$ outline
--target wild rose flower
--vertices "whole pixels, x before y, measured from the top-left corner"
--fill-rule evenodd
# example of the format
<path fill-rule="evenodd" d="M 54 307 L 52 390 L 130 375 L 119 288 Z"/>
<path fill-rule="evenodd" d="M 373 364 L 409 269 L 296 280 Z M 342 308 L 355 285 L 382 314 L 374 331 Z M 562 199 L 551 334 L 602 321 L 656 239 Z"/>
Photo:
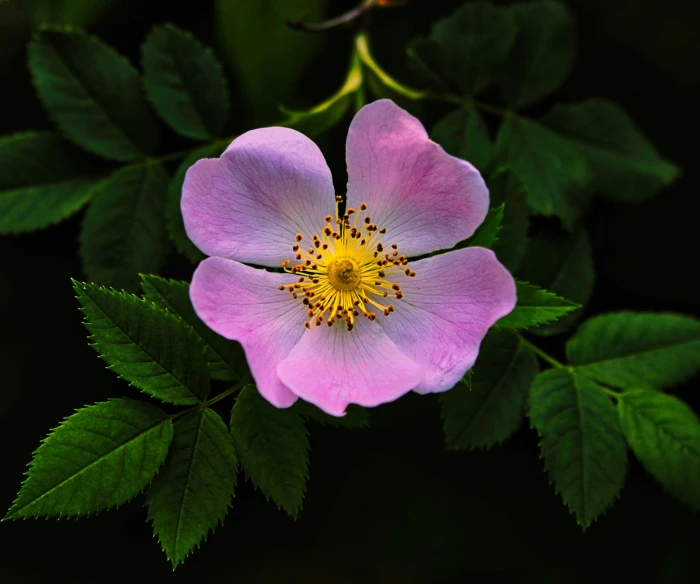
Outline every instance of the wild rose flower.
<path fill-rule="evenodd" d="M 344 212 L 341 198 L 335 196 L 330 170 L 316 144 L 295 130 L 279 127 L 252 130 L 235 139 L 219 159 L 202 159 L 189 169 L 183 186 L 182 211 L 188 236 L 209 257 L 200 263 L 192 279 L 191 299 L 198 316 L 219 335 L 241 342 L 259 392 L 275 407 L 289 407 L 300 397 L 332 415 L 341 416 L 350 402 L 369 407 L 394 400 L 411 390 L 422 393 L 450 390 L 475 362 L 481 341 L 492 324 L 512 310 L 516 301 L 514 280 L 489 249 L 470 247 L 411 262 L 410 258 L 453 247 L 470 236 L 484 219 L 488 208 L 488 190 L 478 171 L 469 163 L 451 156 L 430 139 L 419 121 L 387 99 L 364 106 L 351 122 L 346 145 L 348 184 Z M 245 263 L 285 269 L 274 273 Z"/>

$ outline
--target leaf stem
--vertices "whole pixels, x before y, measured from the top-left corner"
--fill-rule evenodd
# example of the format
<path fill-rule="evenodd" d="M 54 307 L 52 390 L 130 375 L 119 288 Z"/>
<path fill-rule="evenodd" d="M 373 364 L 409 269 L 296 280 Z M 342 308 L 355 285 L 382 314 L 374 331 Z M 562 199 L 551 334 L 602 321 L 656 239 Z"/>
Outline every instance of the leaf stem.
<path fill-rule="evenodd" d="M 470 97 L 463 97 L 453 94 L 438 94 L 428 93 L 426 98 L 458 105 L 468 110 L 477 109 L 503 117 L 508 117 L 514 115 L 514 111 L 507 108 L 501 108 L 482 101 L 476 100 Z"/>
<path fill-rule="evenodd" d="M 526 346 L 542 359 L 557 368 L 562 368 L 573 372 L 573 367 L 569 365 L 566 365 L 554 358 L 540 348 L 518 333 L 517 335 L 521 343 Z M 604 392 L 617 401 L 620 397 L 621 393 L 613 390 L 597 382 L 595 383 L 604 390 Z"/>
<path fill-rule="evenodd" d="M 158 164 L 185 157 L 191 153 L 194 149 L 193 147 L 192 149 L 173 152 L 159 157 L 149 158 L 146 161 L 147 163 L 152 164 Z"/>
<path fill-rule="evenodd" d="M 241 389 L 247 384 L 251 382 L 252 378 L 250 374 L 247 374 L 240 379 L 238 383 L 210 399 L 176 413 L 170 416 L 171 419 L 174 419 L 198 409 L 202 409 L 210 406 L 222 400 Z"/>
<path fill-rule="evenodd" d="M 367 36 L 363 33 L 357 36 L 355 40 L 355 46 L 357 53 L 363 65 L 373 72 L 379 81 L 386 87 L 392 90 L 403 97 L 414 101 L 424 99 L 429 95 L 425 92 L 412 89 L 398 82 L 385 72 L 374 59 L 370 51 Z"/>
<path fill-rule="evenodd" d="M 622 392 L 617 392 L 607 387 L 600 384 L 598 384 L 608 395 L 617 401 L 619 400 L 621 393 Z"/>
<path fill-rule="evenodd" d="M 531 342 L 520 334 L 518 334 L 519 341 L 529 348 L 537 355 L 542 359 L 557 368 L 569 369 L 570 371 L 571 367 L 564 364 L 553 357 Z"/>

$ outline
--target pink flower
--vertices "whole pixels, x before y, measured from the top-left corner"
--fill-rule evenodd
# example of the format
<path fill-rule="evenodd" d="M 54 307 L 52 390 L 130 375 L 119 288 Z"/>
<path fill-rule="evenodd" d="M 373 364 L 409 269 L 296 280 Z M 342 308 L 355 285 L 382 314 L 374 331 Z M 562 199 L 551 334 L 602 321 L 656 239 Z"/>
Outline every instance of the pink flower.
<path fill-rule="evenodd" d="M 289 407 L 300 397 L 334 416 L 342 416 L 349 402 L 371 407 L 394 400 L 411 390 L 421 393 L 440 392 L 452 388 L 475 362 L 482 339 L 493 324 L 513 309 L 516 300 L 514 280 L 490 250 L 474 246 L 415 261 L 409 258 L 452 247 L 470 236 L 483 220 L 488 208 L 488 189 L 474 166 L 447 154 L 430 139 L 419 121 L 389 100 L 379 100 L 361 108 L 350 125 L 346 146 L 348 178 L 346 209 L 341 216 L 329 169 L 317 145 L 295 130 L 277 127 L 252 130 L 235 139 L 219 159 L 202 159 L 189 169 L 183 186 L 182 211 L 188 236 L 209 257 L 198 265 L 191 284 L 191 299 L 198 316 L 217 333 L 241 343 L 260 394 L 277 407 Z M 244 264 L 285 268 L 281 274 Z"/>

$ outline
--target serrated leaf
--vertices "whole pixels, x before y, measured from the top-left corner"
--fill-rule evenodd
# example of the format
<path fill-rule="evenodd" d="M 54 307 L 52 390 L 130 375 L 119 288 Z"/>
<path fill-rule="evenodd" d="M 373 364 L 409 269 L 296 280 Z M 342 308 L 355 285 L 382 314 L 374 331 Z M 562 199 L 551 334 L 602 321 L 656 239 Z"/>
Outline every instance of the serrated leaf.
<path fill-rule="evenodd" d="M 621 426 L 628 443 L 635 454 L 645 467 L 664 488 L 674 496 L 695 509 L 700 511 L 700 421 L 694 412 L 684 403 L 672 396 L 652 391 L 635 389 L 621 394 L 618 399 L 618 410 Z"/>
<path fill-rule="evenodd" d="M 518 429 L 524 416 L 528 390 L 539 371 L 537 359 L 531 351 L 519 341 L 516 335 L 509 332 L 492 330 L 487 335 L 481 345 L 470 386 L 460 384 L 451 390 L 440 395 L 443 424 L 447 446 L 449 450 L 489 448 L 502 442 Z"/>
<path fill-rule="evenodd" d="M 510 165 L 511 170 L 521 183 L 526 193 L 526 200 L 533 212 L 547 216 L 557 215 L 566 228 L 572 230 L 587 203 L 588 193 L 585 189 L 589 176 L 589 171 L 586 161 L 573 147 L 569 142 L 538 123 L 516 116 L 510 116 L 503 121 L 497 137 L 496 154 L 499 160 Z"/>
<path fill-rule="evenodd" d="M 204 407 L 185 415 L 174 422 L 174 435 L 169 454 L 162 468 L 146 492 L 146 503 L 148 507 L 148 519 L 153 522 L 154 531 L 164 551 L 174 567 L 181 563 L 200 542 L 223 521 L 230 506 L 236 481 L 237 461 L 230 434 L 226 425 L 216 412 Z"/>
<path fill-rule="evenodd" d="M 498 75 L 515 41 L 517 30 L 514 20 L 510 12 L 485 1 L 478 1 L 465 4 L 448 17 L 437 21 L 432 28 L 430 39 L 416 39 L 410 45 L 409 56 L 418 62 L 413 66 L 430 82 L 436 75 L 441 81 L 436 86 L 444 85 L 456 88 L 462 95 L 469 96 L 478 95 L 490 86 Z"/>
<path fill-rule="evenodd" d="M 525 192 L 519 180 L 506 168 L 495 173 L 488 182 L 491 206 L 505 205 L 501 231 L 492 247 L 499 260 L 509 271 L 514 272 L 519 268 L 526 251 L 528 242 L 529 212 L 525 198 Z"/>
<path fill-rule="evenodd" d="M 97 179 L 86 175 L 81 170 L 81 164 L 71 146 L 53 134 L 29 132 L 0 138 L 0 234 L 17 233 L 42 228 L 61 221 L 76 212 L 89 201 Z"/>
<path fill-rule="evenodd" d="M 502 204 L 495 208 L 490 208 L 484 220 L 477 228 L 472 236 L 464 242 L 458 247 L 476 246 L 491 249 L 498 239 L 502 226 L 504 211 L 504 205 Z"/>
<path fill-rule="evenodd" d="M 345 415 L 341 417 L 328 415 L 316 406 L 299 398 L 292 407 L 292 411 L 298 414 L 303 418 L 320 424 L 326 426 L 353 428 L 363 428 L 369 426 L 369 417 L 367 409 L 355 404 L 350 404 L 346 409 Z"/>
<path fill-rule="evenodd" d="M 516 280 L 517 304 L 513 311 L 498 321 L 496 327 L 502 329 L 527 329 L 554 321 L 578 308 L 580 306 L 548 291 L 528 283 Z"/>
<path fill-rule="evenodd" d="M 690 376 L 700 368 L 700 321 L 689 317 L 674 314 L 619 312 L 595 317 L 583 323 L 567 344 L 566 349 L 568 360 L 579 373 L 592 377 L 600 382 L 623 388 L 660 389 L 677 383 Z"/>
<path fill-rule="evenodd" d="M 189 283 L 170 280 L 151 275 L 141 275 L 141 282 L 145 299 L 181 318 L 196 331 L 206 346 L 206 357 L 212 377 L 218 379 L 230 380 L 239 378 L 245 372 L 244 367 L 246 362 L 242 347 L 237 343 L 220 336 L 199 319 L 192 306 L 189 294 Z"/>
<path fill-rule="evenodd" d="M 178 251 L 184 255 L 193 263 L 198 263 L 206 257 L 192 242 L 187 235 L 184 225 L 181 209 L 182 188 L 187 170 L 197 161 L 203 158 L 219 157 L 226 148 L 225 144 L 216 143 L 203 146 L 193 151 L 183 160 L 169 184 L 167 205 L 165 213 L 168 233 Z M 141 270 L 145 273 L 150 270 Z"/>
<path fill-rule="evenodd" d="M 609 197 L 620 202 L 638 202 L 647 199 L 674 181 L 681 174 L 678 167 L 662 158 L 649 140 L 620 106 L 606 99 L 590 99 L 578 104 L 557 106 L 543 119 L 543 123 L 571 141 L 579 153 L 586 158 L 590 167 L 594 189 Z"/>
<path fill-rule="evenodd" d="M 530 391 L 529 412 L 532 426 L 536 428 L 540 436 L 541 455 L 545 460 L 545 466 L 556 491 L 575 515 L 578 523 L 585 529 L 615 501 L 623 485 L 626 471 L 626 448 L 615 407 L 603 389 L 590 379 L 564 369 L 550 369 L 540 374 L 535 380 Z"/>
<path fill-rule="evenodd" d="M 232 410 L 230 428 L 238 458 L 248 478 L 260 489 L 267 499 L 271 499 L 294 518 L 301 509 L 308 476 L 308 453 L 309 445 L 306 430 L 300 416 L 290 409 L 278 409 L 262 398 L 255 387 L 249 385 L 244 388 L 238 397 Z"/>
<path fill-rule="evenodd" d="M 133 385 L 146 393 L 166 402 L 178 405 L 193 405 L 205 400 L 209 390 L 209 375 L 204 355 L 204 345 L 192 329 L 176 317 L 147 301 L 123 292 L 74 281 L 74 287 L 85 318 L 84 324 L 91 334 L 91 345 L 116 373 Z"/>
<path fill-rule="evenodd" d="M 52 117 L 66 136 L 82 147 L 104 157 L 122 161 L 128 161 L 141 158 L 154 151 L 158 138 L 158 130 L 143 97 L 138 73 L 128 61 L 102 42 L 81 32 L 66 28 L 53 27 L 40 30 L 29 44 L 29 67 L 37 93 Z"/>
<path fill-rule="evenodd" d="M 507 102 L 515 108 L 521 108 L 535 103 L 558 88 L 568 77 L 574 61 L 576 38 L 573 19 L 567 7 L 562 3 L 550 0 L 518 3 L 508 8 L 519 30 L 499 81 L 500 88 Z"/>
<path fill-rule="evenodd" d="M 166 205 L 168 177 L 160 165 L 145 164 L 131 166 L 120 169 L 96 189 L 93 203 L 86 214 L 81 235 L 80 244 L 84 270 L 91 281 L 131 291 L 137 291 L 139 282 L 138 273 L 151 273 L 160 271 L 167 251 L 167 236 L 163 217 Z"/>
<path fill-rule="evenodd" d="M 431 138 L 442 146 L 448 153 L 471 163 L 477 168 L 483 171 L 489 164 L 491 160 L 493 147 L 488 129 L 480 113 L 475 108 L 467 109 L 463 108 L 455 110 L 439 120 L 433 127 L 431 133 Z"/>
<path fill-rule="evenodd" d="M 126 399 L 112 399 L 79 410 L 67 418 L 45 438 L 35 453 L 16 501 L 8 512 L 7 519 L 47 516 L 67 517 L 89 515 L 127 502 L 145 488 L 165 459 L 172 437 L 172 424 L 169 417 L 156 407 L 145 403 Z"/>
<path fill-rule="evenodd" d="M 532 238 L 518 274 L 522 278 L 583 306 L 587 303 L 593 290 L 595 277 L 591 246 L 586 232 L 582 228 L 577 233 L 545 236 L 540 234 Z M 578 308 L 554 323 L 533 329 L 533 333 L 540 335 L 551 335 L 558 334 L 572 327 L 583 313 L 583 308 Z"/>
<path fill-rule="evenodd" d="M 343 118 L 350 109 L 358 90 L 362 87 L 363 79 L 362 67 L 356 52 L 353 52 L 350 67 L 343 86 L 332 96 L 324 102 L 306 110 L 296 110 L 280 107 L 282 113 L 286 116 L 285 125 L 295 129 L 311 137 L 315 137 L 333 127 Z"/>
<path fill-rule="evenodd" d="M 204 140 L 218 136 L 226 124 L 229 98 L 227 84 L 220 65 L 211 51 L 203 46 L 194 36 L 170 24 L 152 28 L 142 47 L 142 61 L 144 69 L 144 87 L 158 114 L 177 132 L 187 137 Z"/>

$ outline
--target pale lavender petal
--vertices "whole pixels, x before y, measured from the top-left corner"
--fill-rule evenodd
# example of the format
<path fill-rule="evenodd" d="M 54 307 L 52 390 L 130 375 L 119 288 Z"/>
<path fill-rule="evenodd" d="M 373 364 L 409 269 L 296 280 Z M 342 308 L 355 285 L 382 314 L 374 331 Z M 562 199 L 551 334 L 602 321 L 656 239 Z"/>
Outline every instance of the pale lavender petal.
<path fill-rule="evenodd" d="M 401 276 L 393 279 L 399 284 L 404 295 L 402 300 L 394 301 L 396 311 L 387 317 L 380 315 L 377 321 L 400 350 L 425 370 L 425 378 L 414 390 L 420 393 L 440 392 L 452 388 L 475 362 L 480 344 L 490 327 L 499 319 L 512 311 L 516 302 L 516 292 L 513 277 L 498 261 L 493 251 L 478 247 L 470 247 L 409 263 L 417 275 L 412 278 Z"/>
<path fill-rule="evenodd" d="M 289 407 L 298 399 L 279 379 L 275 371 L 277 364 L 287 356 L 306 330 L 304 326 L 305 314 L 300 301 L 293 300 L 289 292 L 277 290 L 277 286 L 290 284 L 296 280 L 292 275 L 280 273 L 271 273 L 261 269 L 252 268 L 236 261 L 212 257 L 200 263 L 194 274 L 190 289 L 190 296 L 197 315 L 213 330 L 226 338 L 239 341 L 244 349 L 249 366 L 259 391 L 271 403 L 277 407 Z"/>
<path fill-rule="evenodd" d="M 294 259 L 291 250 L 298 232 L 308 241 L 325 226 L 324 216 L 334 213 L 334 189 L 330 171 L 319 148 L 301 133 L 288 128 L 275 127 L 252 130 L 234 140 L 220 158 L 200 160 L 188 169 L 183 186 L 181 205 L 187 235 L 205 254 L 266 266 L 279 266 L 284 259 Z"/>
<path fill-rule="evenodd" d="M 340 321 L 330 328 L 325 325 L 309 329 L 291 352 L 277 367 L 278 376 L 290 390 L 303 399 L 314 404 L 327 413 L 336 416 L 343 416 L 346 406 L 351 403 L 369 407 L 393 401 L 418 385 L 423 377 L 423 370 L 398 350 L 376 322 L 360 317 L 351 332 Z"/>
<path fill-rule="evenodd" d="M 367 203 L 369 215 L 374 223 L 387 229 L 386 241 L 398 244 L 401 252 L 409 257 L 421 255 L 440 249 L 448 249 L 470 236 L 486 216 L 489 203 L 488 190 L 479 172 L 469 163 L 449 155 L 438 145 L 430 140 L 421 122 L 387 99 L 373 102 L 360 110 L 351 123 L 346 144 L 348 175 L 348 207 L 358 208 L 361 202 Z"/>

